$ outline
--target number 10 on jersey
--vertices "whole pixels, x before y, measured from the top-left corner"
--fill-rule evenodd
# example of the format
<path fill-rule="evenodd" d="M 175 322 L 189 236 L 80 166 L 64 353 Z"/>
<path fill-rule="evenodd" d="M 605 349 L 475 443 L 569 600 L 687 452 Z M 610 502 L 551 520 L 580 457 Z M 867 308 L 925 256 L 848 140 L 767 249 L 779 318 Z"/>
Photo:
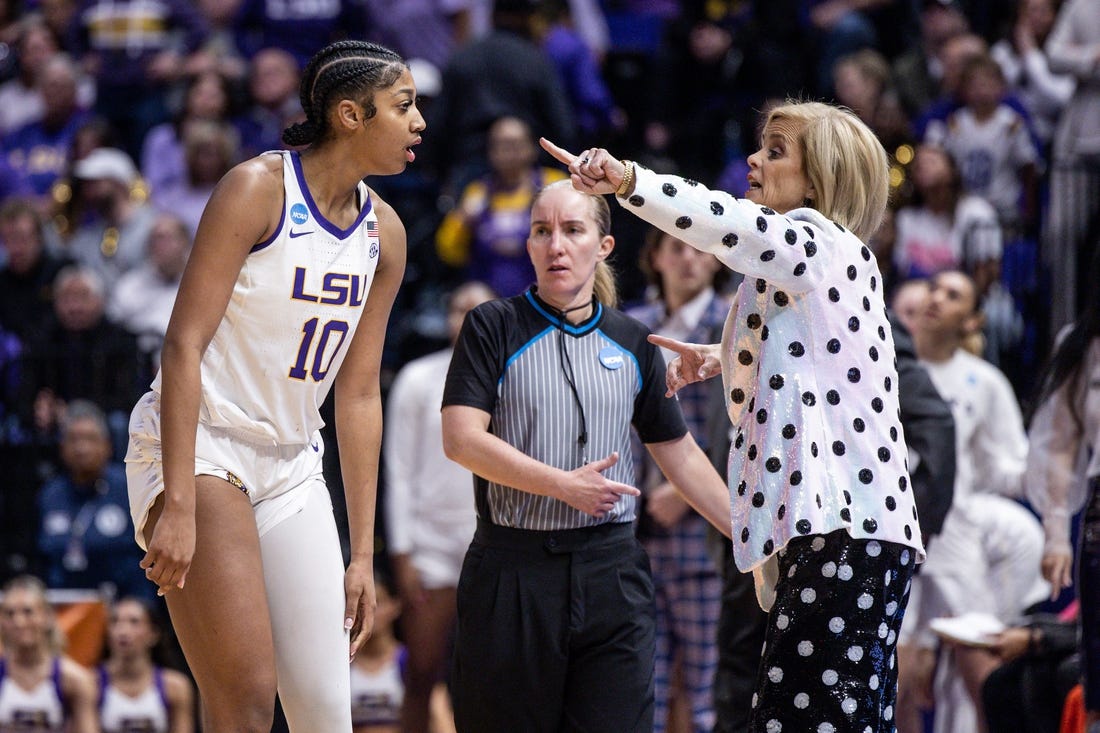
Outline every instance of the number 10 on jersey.
<path fill-rule="evenodd" d="M 333 361 L 343 345 L 349 330 L 349 324 L 341 320 L 330 320 L 323 325 L 318 333 L 319 318 L 314 317 L 304 323 L 302 329 L 302 337 L 295 364 L 290 368 L 288 376 L 293 379 L 304 380 L 308 376 L 318 383 L 325 378 Z"/>

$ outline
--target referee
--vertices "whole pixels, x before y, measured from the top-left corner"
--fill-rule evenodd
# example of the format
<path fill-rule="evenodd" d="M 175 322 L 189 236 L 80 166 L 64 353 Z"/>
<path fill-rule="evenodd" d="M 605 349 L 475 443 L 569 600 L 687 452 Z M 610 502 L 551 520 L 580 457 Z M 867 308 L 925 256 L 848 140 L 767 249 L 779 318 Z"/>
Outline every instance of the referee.
<path fill-rule="evenodd" d="M 617 310 L 613 276 L 605 261 L 614 247 L 608 207 L 603 197 L 577 192 L 567 180 L 544 188 L 534 199 L 528 245 L 538 284 L 519 296 L 484 303 L 468 314 L 448 372 L 443 402 L 444 445 L 448 456 L 474 472 L 478 526 L 459 577 L 454 687 L 455 722 L 460 733 L 652 731 L 653 722 L 654 599 L 648 559 L 632 532 L 639 491 L 633 487 L 632 424 L 665 475 L 704 516 L 729 535 L 729 490 L 687 431 L 678 403 L 665 397 L 665 367 L 658 349 L 647 342 L 648 329 Z"/>

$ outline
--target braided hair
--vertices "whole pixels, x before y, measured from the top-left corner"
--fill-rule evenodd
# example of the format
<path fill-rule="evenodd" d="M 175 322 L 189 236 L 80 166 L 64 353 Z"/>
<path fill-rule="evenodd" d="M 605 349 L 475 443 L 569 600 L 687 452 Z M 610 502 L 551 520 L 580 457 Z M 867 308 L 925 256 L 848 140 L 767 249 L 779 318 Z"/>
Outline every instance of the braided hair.
<path fill-rule="evenodd" d="M 371 92 L 391 86 L 407 67 L 400 55 L 385 47 L 369 42 L 347 40 L 330 44 L 314 55 L 305 68 L 300 87 L 300 101 L 307 120 L 289 126 L 282 132 L 282 140 L 288 145 L 297 147 L 314 143 L 324 139 L 329 132 L 328 107 L 330 100 L 362 95 L 367 119 L 373 118 L 377 111 L 371 99 Z"/>

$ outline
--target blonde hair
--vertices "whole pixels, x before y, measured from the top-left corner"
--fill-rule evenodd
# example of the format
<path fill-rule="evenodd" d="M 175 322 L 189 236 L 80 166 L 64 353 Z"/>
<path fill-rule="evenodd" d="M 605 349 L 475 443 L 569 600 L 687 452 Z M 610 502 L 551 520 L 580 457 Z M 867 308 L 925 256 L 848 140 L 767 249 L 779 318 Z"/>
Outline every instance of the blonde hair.
<path fill-rule="evenodd" d="M 874 234 L 884 217 L 889 195 L 889 167 L 887 154 L 874 133 L 852 112 L 846 108 L 815 102 L 790 101 L 769 111 L 764 128 L 779 120 L 789 120 L 800 125 L 799 139 L 805 172 L 816 193 L 811 205 L 830 219 L 851 230 L 859 239 L 866 241 Z"/>
<path fill-rule="evenodd" d="M 46 643 L 51 654 L 58 655 L 64 651 L 66 644 L 66 638 L 57 623 L 55 615 L 47 596 L 47 587 L 43 581 L 32 575 L 24 574 L 13 577 L 5 583 L 2 589 L 2 594 L 6 595 L 15 591 L 25 591 L 35 596 L 47 618 Z M 0 643 L 8 641 L 0 639 Z"/>
<path fill-rule="evenodd" d="M 610 209 L 604 196 L 575 190 L 568 179 L 553 182 L 540 189 L 534 196 L 531 203 L 532 210 L 544 193 L 550 189 L 567 187 L 587 199 L 590 203 L 592 217 L 596 224 L 599 237 L 609 236 L 611 221 Z M 598 302 L 608 307 L 618 307 L 619 300 L 616 277 L 613 269 L 606 260 L 596 262 L 593 289 L 593 295 Z"/>

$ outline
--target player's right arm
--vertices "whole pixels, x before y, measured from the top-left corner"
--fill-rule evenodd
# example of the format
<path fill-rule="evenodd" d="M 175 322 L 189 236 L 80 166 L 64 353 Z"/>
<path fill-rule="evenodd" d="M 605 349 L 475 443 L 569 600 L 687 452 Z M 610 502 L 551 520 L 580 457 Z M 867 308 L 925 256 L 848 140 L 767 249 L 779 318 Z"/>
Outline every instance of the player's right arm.
<path fill-rule="evenodd" d="M 183 586 L 195 546 L 195 440 L 200 400 L 200 361 L 224 315 L 238 275 L 252 247 L 274 233 L 279 224 L 284 199 L 281 157 L 265 154 L 234 167 L 217 185 L 204 211 L 182 280 L 163 346 L 161 369 L 161 433 L 165 490 L 163 510 L 148 535 L 148 551 L 141 563 L 148 578 L 164 591 Z"/>

